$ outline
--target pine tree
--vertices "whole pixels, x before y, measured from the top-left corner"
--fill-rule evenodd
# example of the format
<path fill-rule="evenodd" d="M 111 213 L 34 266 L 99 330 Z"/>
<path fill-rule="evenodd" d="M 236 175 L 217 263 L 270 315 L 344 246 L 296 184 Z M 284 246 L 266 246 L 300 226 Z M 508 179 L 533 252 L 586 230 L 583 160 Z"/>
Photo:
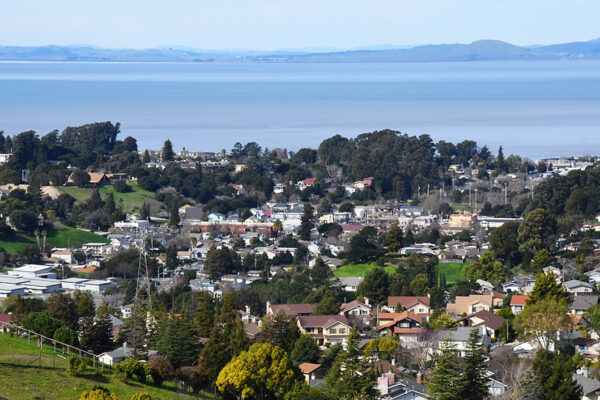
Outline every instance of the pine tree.
<path fill-rule="evenodd" d="M 209 382 L 213 385 L 216 381 L 218 374 L 225 366 L 229 362 L 231 358 L 228 352 L 223 350 L 227 349 L 227 344 L 217 323 L 212 328 L 209 339 L 202 351 L 200 357 L 200 364 L 204 371 Z"/>
<path fill-rule="evenodd" d="M 403 245 L 404 241 L 402 227 L 401 229 L 397 223 L 395 223 L 386 235 L 383 244 L 388 250 L 395 251 L 399 250 Z"/>
<path fill-rule="evenodd" d="M 435 366 L 433 369 L 427 389 L 429 395 L 438 400 L 462 400 L 459 393 L 461 386 L 461 381 L 459 365 L 455 360 L 454 349 L 452 345 L 447 341 L 443 341 L 440 345 L 441 354 L 437 357 Z"/>
<path fill-rule="evenodd" d="M 164 143 L 161 153 L 162 159 L 164 161 L 173 161 L 174 159 L 174 153 L 170 139 L 167 139 Z"/>
<path fill-rule="evenodd" d="M 313 207 L 309 203 L 305 203 L 304 207 L 304 211 L 301 219 L 301 223 L 298 229 L 298 234 L 301 240 L 310 240 L 311 233 L 314 217 L 314 212 Z"/>
<path fill-rule="evenodd" d="M 180 221 L 179 210 L 176 202 L 173 202 L 173 204 L 170 210 L 169 217 L 169 226 L 171 227 L 175 227 L 175 228 L 179 225 Z"/>
<path fill-rule="evenodd" d="M 209 336 L 214 322 L 214 305 L 211 297 L 207 292 L 203 291 L 198 293 L 197 304 L 195 312 L 194 324 L 196 331 L 200 336 L 205 338 Z"/>
<path fill-rule="evenodd" d="M 143 154 L 142 161 L 145 164 L 151 162 L 151 159 L 148 150 L 145 150 Z"/>
<path fill-rule="evenodd" d="M 498 151 L 497 162 L 496 161 L 497 170 L 501 172 L 507 172 L 507 167 L 506 165 L 502 146 L 500 146 Z"/>
<path fill-rule="evenodd" d="M 488 396 L 488 389 L 489 379 L 486 374 L 487 371 L 485 355 L 478 328 L 471 330 L 464 360 L 463 373 L 460 384 L 460 397 L 464 399 L 475 400 L 482 400 Z"/>

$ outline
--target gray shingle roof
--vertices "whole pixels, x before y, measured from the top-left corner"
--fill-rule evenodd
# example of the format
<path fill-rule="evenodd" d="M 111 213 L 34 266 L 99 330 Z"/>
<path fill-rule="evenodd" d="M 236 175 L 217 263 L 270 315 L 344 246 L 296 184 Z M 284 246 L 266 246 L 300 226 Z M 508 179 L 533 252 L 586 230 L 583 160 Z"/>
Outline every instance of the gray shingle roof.
<path fill-rule="evenodd" d="M 574 296 L 574 300 L 571 306 L 571 309 L 580 310 L 586 310 L 591 307 L 597 304 L 598 302 L 598 296 L 591 296 L 582 295 L 578 296 Z"/>
<path fill-rule="evenodd" d="M 573 374 L 573 379 L 582 387 L 583 391 L 583 395 L 587 395 L 595 392 L 600 390 L 600 381 L 582 376 L 581 375 Z"/>

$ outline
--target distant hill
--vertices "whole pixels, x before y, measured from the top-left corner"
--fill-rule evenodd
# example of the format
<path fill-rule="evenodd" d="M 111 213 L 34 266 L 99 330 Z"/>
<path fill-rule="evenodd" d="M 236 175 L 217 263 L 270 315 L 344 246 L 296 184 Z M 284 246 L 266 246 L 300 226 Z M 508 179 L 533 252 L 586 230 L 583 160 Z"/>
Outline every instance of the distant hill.
<path fill-rule="evenodd" d="M 468 44 L 447 44 L 418 46 L 409 48 L 394 47 L 390 45 L 380 46 L 373 49 L 362 49 L 342 51 L 317 52 L 281 50 L 272 52 L 235 50 L 223 50 L 207 51 L 191 49 L 179 46 L 137 50 L 133 49 L 107 49 L 90 46 L 46 46 L 34 47 L 0 46 L 0 60 L 29 61 L 109 61 L 132 62 L 304 62 L 422 62 L 457 61 L 512 60 L 584 59 L 600 59 L 600 39 L 583 42 L 577 42 L 539 46 L 516 46 L 502 41 L 492 40 L 481 40 Z"/>

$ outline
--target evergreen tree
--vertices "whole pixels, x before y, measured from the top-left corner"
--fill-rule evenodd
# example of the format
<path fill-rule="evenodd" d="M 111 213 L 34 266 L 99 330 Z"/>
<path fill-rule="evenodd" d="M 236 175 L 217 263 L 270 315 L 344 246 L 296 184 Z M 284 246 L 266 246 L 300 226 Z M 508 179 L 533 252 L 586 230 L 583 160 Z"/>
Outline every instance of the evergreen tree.
<path fill-rule="evenodd" d="M 411 229 L 408 229 L 405 235 L 404 239 L 404 243 L 408 244 L 406 245 L 411 245 L 415 243 L 415 239 Z"/>
<path fill-rule="evenodd" d="M 536 400 L 577 400 L 582 398 L 582 388 L 572 377 L 577 367 L 573 358 L 564 353 L 554 354 L 545 350 L 541 350 L 536 353 L 532 369 L 525 375 L 521 381 L 521 391 L 528 394 L 528 398 Z"/>
<path fill-rule="evenodd" d="M 295 318 L 287 316 L 282 313 L 275 315 L 266 315 L 263 319 L 263 323 L 261 329 L 261 340 L 280 347 L 288 352 L 292 350 L 294 345 L 300 334 Z"/>
<path fill-rule="evenodd" d="M 388 274 L 384 268 L 377 266 L 366 273 L 364 280 L 360 283 L 357 289 L 357 294 L 367 298 L 371 301 L 372 304 L 382 304 L 386 301 L 389 294 L 390 279 Z"/>
<path fill-rule="evenodd" d="M 197 304 L 195 312 L 194 324 L 196 331 L 200 337 L 208 338 L 209 337 L 214 321 L 214 305 L 211 296 L 205 291 L 200 291 L 197 296 Z"/>
<path fill-rule="evenodd" d="M 169 226 L 175 228 L 179 225 L 180 221 L 179 210 L 176 202 L 173 202 L 173 204 L 170 210 L 169 217 Z"/>
<path fill-rule="evenodd" d="M 187 315 L 181 317 L 174 316 L 170 318 L 166 318 L 160 323 L 164 325 L 163 329 L 158 328 L 160 333 L 157 343 L 157 350 L 162 354 L 166 356 L 175 368 L 192 365 L 195 365 L 198 355 L 197 336 Z"/>
<path fill-rule="evenodd" d="M 498 172 L 507 172 L 507 166 L 506 164 L 502 146 L 500 146 L 498 152 L 496 163 L 496 168 Z"/>
<path fill-rule="evenodd" d="M 170 139 L 167 139 L 164 143 L 161 153 L 162 160 L 165 161 L 173 161 L 174 159 L 174 153 Z"/>
<path fill-rule="evenodd" d="M 543 300 L 552 300 L 556 302 L 565 301 L 570 302 L 570 297 L 562 285 L 556 281 L 556 276 L 552 273 L 543 273 L 545 274 L 540 274 L 536 277 L 536 281 L 533 289 L 529 296 L 528 304 L 534 304 Z"/>
<path fill-rule="evenodd" d="M 82 321 L 79 335 L 80 339 L 81 347 L 96 354 L 100 354 L 114 349 L 112 330 L 113 326 L 107 311 L 106 310 L 95 317 L 87 317 Z"/>
<path fill-rule="evenodd" d="M 320 287 L 329 287 L 330 280 L 333 276 L 333 273 L 327 264 L 319 257 L 315 260 L 315 264 L 310 271 L 310 275 L 312 282 L 313 286 L 317 288 Z"/>
<path fill-rule="evenodd" d="M 301 223 L 298 229 L 298 234 L 301 240 L 310 240 L 311 232 L 313 224 L 314 218 L 314 212 L 313 207 L 308 203 L 304 203 L 304 210 L 303 214 L 301 218 Z"/>
<path fill-rule="evenodd" d="M 99 191 L 98 188 L 94 188 L 91 195 L 90 199 L 87 202 L 87 209 L 88 211 L 93 212 L 103 208 L 105 203 L 102 199 Z"/>
<path fill-rule="evenodd" d="M 305 362 L 314 363 L 318 360 L 319 356 L 319 348 L 313 339 L 308 335 L 301 335 L 299 339 L 296 342 L 290 354 L 291 359 L 295 362 L 299 364 Z"/>
<path fill-rule="evenodd" d="M 321 300 L 315 309 L 314 315 L 335 315 L 339 314 L 340 307 L 340 303 L 333 295 L 330 290 L 326 290 Z"/>
<path fill-rule="evenodd" d="M 488 394 L 489 379 L 486 374 L 487 370 L 485 352 L 481 343 L 482 335 L 479 334 L 479 328 L 471 330 L 464 359 L 463 374 L 460 383 L 460 396 L 462 399 L 477 400 L 482 400 L 486 398 Z"/>
<path fill-rule="evenodd" d="M 173 270 L 178 267 L 177 251 L 177 247 L 173 244 L 172 244 L 168 246 L 166 254 L 166 268 L 172 270 Z"/>
<path fill-rule="evenodd" d="M 142 206 L 140 211 L 140 215 L 141 219 L 145 220 L 149 220 L 150 218 L 151 211 L 150 210 L 150 205 L 148 202 L 144 202 Z"/>
<path fill-rule="evenodd" d="M 429 383 L 427 387 L 428 394 L 433 398 L 439 400 L 463 400 L 460 396 L 461 384 L 460 369 L 458 364 L 455 360 L 454 349 L 452 345 L 447 341 L 443 341 L 440 345 L 441 354 L 438 355 L 435 361 L 435 366 L 431 374 Z"/>
<path fill-rule="evenodd" d="M 105 204 L 104 208 L 110 216 L 111 215 L 115 212 L 116 208 L 116 205 L 114 195 L 111 191 L 106 197 Z"/>
<path fill-rule="evenodd" d="M 151 159 L 148 150 L 145 150 L 143 154 L 142 161 L 145 164 L 151 162 Z"/>
<path fill-rule="evenodd" d="M 396 222 L 387 233 L 383 242 L 383 246 L 387 248 L 388 250 L 392 251 L 396 251 L 403 247 L 404 242 L 403 231 Z"/>
<path fill-rule="evenodd" d="M 219 374 L 219 373 L 231 359 L 230 354 L 225 350 L 228 344 L 226 342 L 221 330 L 217 324 L 215 324 L 212 329 L 209 339 L 203 349 L 200 356 L 200 364 L 204 371 L 209 382 L 214 385 Z"/>

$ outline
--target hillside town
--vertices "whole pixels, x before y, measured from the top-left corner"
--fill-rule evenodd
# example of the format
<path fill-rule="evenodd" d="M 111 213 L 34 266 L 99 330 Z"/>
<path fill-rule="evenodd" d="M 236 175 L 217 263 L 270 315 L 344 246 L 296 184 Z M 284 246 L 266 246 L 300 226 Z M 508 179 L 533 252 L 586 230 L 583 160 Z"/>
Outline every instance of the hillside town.
<path fill-rule="evenodd" d="M 564 398 L 600 399 L 600 307 L 598 300 L 600 241 L 600 210 L 597 203 L 598 165 L 595 159 L 559 159 L 532 161 L 515 156 L 494 155 L 473 143 L 432 145 L 427 137 L 412 138 L 389 132 L 373 132 L 368 145 L 335 138 L 336 144 L 325 141 L 318 150 L 302 149 L 292 155 L 282 148 L 264 152 L 255 142 L 218 153 L 173 151 L 169 140 L 160 151 L 138 150 L 133 138 L 112 142 L 110 151 L 83 160 L 54 149 L 60 160 L 24 161 L 23 137 L 2 139 L 2 238 L 5 245 L 0 266 L 1 330 L 37 335 L 93 354 L 94 362 L 118 370 L 128 363 L 141 363 L 155 382 L 174 381 L 190 393 L 218 392 L 225 397 L 262 384 L 249 381 L 238 387 L 234 377 L 242 368 L 252 372 L 252 352 L 269 351 L 289 366 L 291 379 L 281 383 L 283 392 L 263 398 L 351 398 L 393 400 L 424 399 L 529 399 L 528 394 L 554 391 Z M 426 173 L 422 163 L 404 166 L 400 160 L 391 173 L 357 164 L 360 150 L 377 152 L 378 139 L 418 144 L 433 166 Z M 29 241 L 17 255 L 9 250 L 10 242 Z M 58 245 L 57 232 L 69 228 L 70 235 Z M 130 374 L 128 379 L 146 380 L 146 376 Z M 89 135 L 86 127 L 79 127 L 79 136 Z M 84 234 L 96 241 L 74 240 Z M 350 152 L 341 159 L 337 148 Z"/>

